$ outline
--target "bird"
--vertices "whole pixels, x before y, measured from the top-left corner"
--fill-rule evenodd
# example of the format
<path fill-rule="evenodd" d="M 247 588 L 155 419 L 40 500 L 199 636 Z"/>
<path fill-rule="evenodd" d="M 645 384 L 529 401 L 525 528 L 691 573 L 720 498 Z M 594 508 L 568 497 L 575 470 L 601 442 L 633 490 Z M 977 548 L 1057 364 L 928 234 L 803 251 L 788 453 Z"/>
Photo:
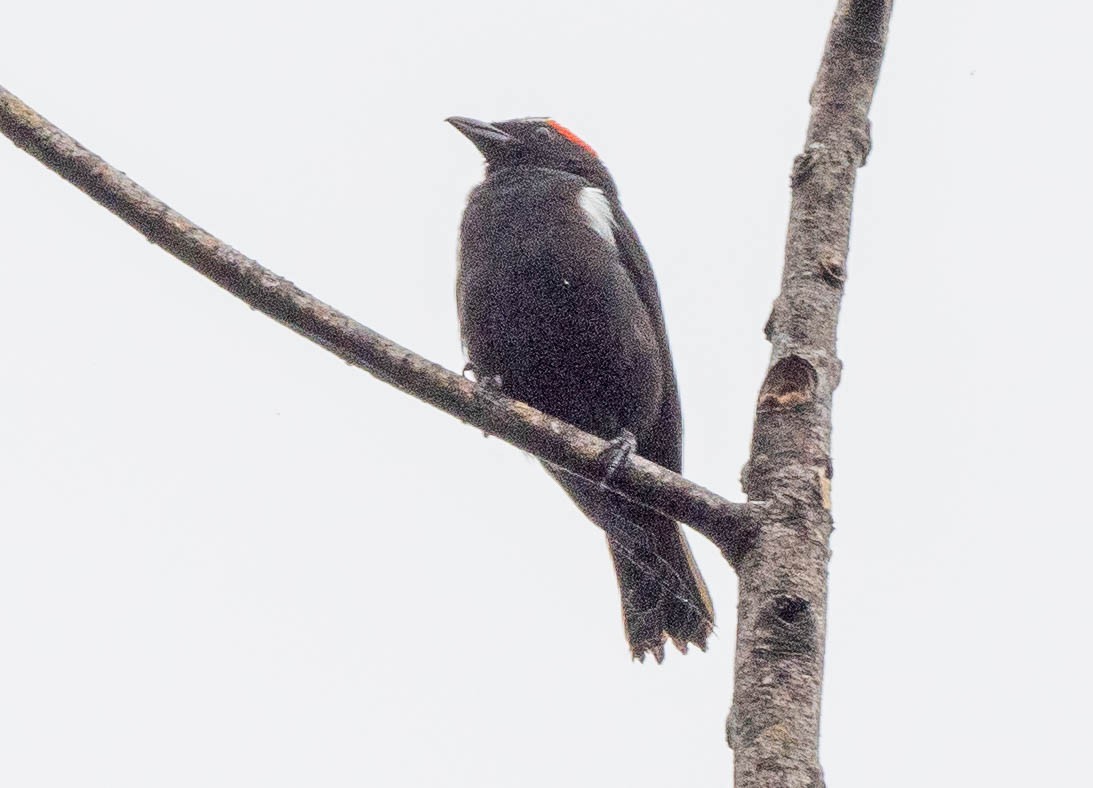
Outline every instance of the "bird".
<path fill-rule="evenodd" d="M 485 178 L 470 193 L 460 226 L 456 295 L 460 332 L 468 363 L 477 381 L 609 441 L 616 451 L 614 465 L 630 451 L 679 473 L 682 461 L 682 421 L 679 395 L 658 289 L 649 259 L 622 206 L 614 180 L 592 147 L 556 120 L 536 117 L 490 122 L 456 116 L 446 120 L 474 144 L 485 160 Z M 604 486 L 544 462 L 544 466 L 582 512 L 605 532 L 619 586 L 625 633 L 633 658 L 643 661 L 648 653 L 662 663 L 668 638 L 684 654 L 691 643 L 704 650 L 715 619 L 708 590 L 678 523 L 612 492 Z"/>

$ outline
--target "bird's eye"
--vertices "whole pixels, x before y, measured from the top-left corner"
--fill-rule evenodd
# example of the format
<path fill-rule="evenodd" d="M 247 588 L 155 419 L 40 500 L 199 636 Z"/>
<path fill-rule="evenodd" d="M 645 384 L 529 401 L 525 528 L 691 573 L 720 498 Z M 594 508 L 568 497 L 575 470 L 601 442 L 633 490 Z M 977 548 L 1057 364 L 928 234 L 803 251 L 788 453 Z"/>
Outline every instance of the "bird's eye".
<path fill-rule="evenodd" d="M 540 126 L 535 129 L 535 133 L 541 140 L 549 140 L 555 138 L 555 133 L 549 126 Z"/>

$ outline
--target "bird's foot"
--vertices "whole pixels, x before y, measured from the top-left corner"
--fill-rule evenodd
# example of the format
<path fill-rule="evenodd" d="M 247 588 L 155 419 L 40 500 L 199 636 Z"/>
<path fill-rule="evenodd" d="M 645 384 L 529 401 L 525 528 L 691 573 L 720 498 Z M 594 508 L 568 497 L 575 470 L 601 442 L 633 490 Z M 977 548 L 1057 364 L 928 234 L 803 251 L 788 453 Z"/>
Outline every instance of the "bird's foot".
<path fill-rule="evenodd" d="M 609 442 L 603 456 L 606 466 L 604 476 L 601 482 L 601 488 L 606 489 L 610 481 L 637 447 L 637 438 L 630 430 L 623 429 L 621 433 Z"/>
<path fill-rule="evenodd" d="M 468 361 L 464 366 L 461 373 L 464 378 L 476 383 L 487 393 L 498 392 L 502 392 L 503 386 L 502 378 L 500 374 L 485 374 L 475 366 L 473 362 Z"/>
<path fill-rule="evenodd" d="M 461 373 L 463 377 L 477 383 L 485 388 L 497 391 L 501 391 L 502 387 L 502 377 L 498 374 L 484 374 L 477 368 L 473 362 L 467 361 L 464 366 Z"/>
<path fill-rule="evenodd" d="M 467 362 L 461 372 L 464 377 L 476 383 L 475 395 L 491 402 L 497 402 L 497 395 L 503 394 L 503 382 L 500 374 L 484 375 L 478 370 L 472 362 Z M 483 431 L 483 437 L 489 437 L 489 432 Z"/>

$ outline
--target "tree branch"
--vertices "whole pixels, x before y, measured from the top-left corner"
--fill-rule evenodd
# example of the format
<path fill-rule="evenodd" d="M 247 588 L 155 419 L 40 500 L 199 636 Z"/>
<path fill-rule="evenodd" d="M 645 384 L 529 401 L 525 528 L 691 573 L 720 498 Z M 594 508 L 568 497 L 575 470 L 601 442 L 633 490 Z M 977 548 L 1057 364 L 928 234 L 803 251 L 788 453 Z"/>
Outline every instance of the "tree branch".
<path fill-rule="evenodd" d="M 16 144 L 146 236 L 150 240 L 253 307 L 357 367 L 423 401 L 544 460 L 592 481 L 601 481 L 605 470 L 601 459 L 608 443 L 522 403 L 478 386 L 386 338 L 317 299 L 201 229 L 47 121 L 5 89 L 0 86 L 0 130 Z M 731 562 L 748 549 L 757 530 L 759 504 L 733 503 L 665 468 L 634 454 L 611 476 L 610 489 L 691 526 L 716 544 Z"/>
<path fill-rule="evenodd" d="M 733 709 L 727 723 L 727 735 L 735 756 L 735 785 L 739 788 L 784 786 L 819 788 L 824 784 L 818 756 L 819 719 L 826 621 L 827 568 L 832 520 L 830 513 L 830 445 L 832 396 L 841 372 L 836 352 L 836 325 L 843 289 L 853 193 L 857 168 L 864 164 L 869 146 L 868 115 L 884 49 L 893 0 L 839 0 L 817 79 L 811 94 L 812 112 L 803 154 L 796 158 L 791 175 L 792 197 L 782 285 L 765 332 L 772 343 L 772 360 L 759 396 L 751 456 L 742 476 L 748 499 L 771 502 L 755 545 L 737 564 L 740 591 Z"/>

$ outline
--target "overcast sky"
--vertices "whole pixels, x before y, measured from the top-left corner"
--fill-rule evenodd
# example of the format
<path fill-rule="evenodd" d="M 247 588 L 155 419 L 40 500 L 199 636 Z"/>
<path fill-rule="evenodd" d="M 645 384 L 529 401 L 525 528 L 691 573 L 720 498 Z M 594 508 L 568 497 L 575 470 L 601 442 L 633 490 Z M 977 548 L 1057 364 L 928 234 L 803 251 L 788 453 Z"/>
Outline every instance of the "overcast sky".
<path fill-rule="evenodd" d="M 691 537 L 720 616 L 710 651 L 643 665 L 630 662 L 604 540 L 530 458 L 358 372 L 221 292 L 5 141 L 0 141 L 0 337 L 0 785 L 28 786 L 726 786 L 732 763 L 722 730 L 731 695 L 736 580 L 711 546 Z M 686 475 L 736 499 L 768 347 L 761 334 L 780 275 L 791 159 L 800 149 L 833 1 L 334 3 L 316 0 L 287 11 L 223 0 L 173 5 L 62 2 L 5 7 L 0 83 L 192 220 L 378 331 L 455 370 L 462 366 L 453 299 L 457 224 L 467 192 L 481 176 L 480 155 L 442 118 L 552 115 L 590 141 L 611 169 L 659 278 L 684 403 Z M 840 346 L 846 370 L 835 400 L 833 551 L 821 754 L 830 786 L 1076 785 L 1088 778 L 1090 509 L 1090 207 L 1089 10 L 1077 3 L 898 2 L 872 119 L 874 150 L 858 182 Z"/>

